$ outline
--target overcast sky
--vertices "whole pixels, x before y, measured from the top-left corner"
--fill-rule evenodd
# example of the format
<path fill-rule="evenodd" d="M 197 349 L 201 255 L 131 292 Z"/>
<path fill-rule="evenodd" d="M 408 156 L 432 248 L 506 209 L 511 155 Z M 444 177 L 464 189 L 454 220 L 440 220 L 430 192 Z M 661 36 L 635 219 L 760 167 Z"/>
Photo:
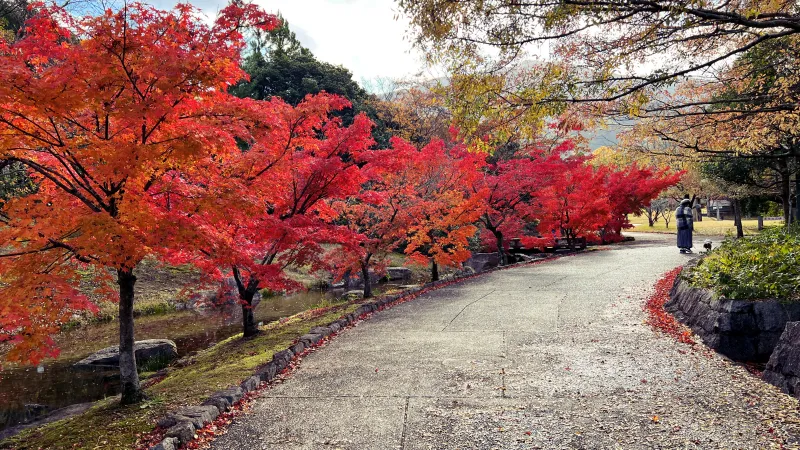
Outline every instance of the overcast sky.
<path fill-rule="evenodd" d="M 355 80 L 361 83 L 363 79 L 371 80 L 377 77 L 401 78 L 415 75 L 424 69 L 418 52 L 412 50 L 412 46 L 407 37 L 408 20 L 402 17 L 395 21 L 395 16 L 399 16 L 394 0 L 253 0 L 269 12 L 281 12 L 300 41 L 313 52 L 316 57 L 323 61 L 344 66 L 353 72 Z M 217 11 L 227 4 L 227 0 L 189 0 L 193 4 L 213 17 Z M 154 5 L 163 8 L 170 8 L 176 4 L 177 0 L 153 0 Z"/>

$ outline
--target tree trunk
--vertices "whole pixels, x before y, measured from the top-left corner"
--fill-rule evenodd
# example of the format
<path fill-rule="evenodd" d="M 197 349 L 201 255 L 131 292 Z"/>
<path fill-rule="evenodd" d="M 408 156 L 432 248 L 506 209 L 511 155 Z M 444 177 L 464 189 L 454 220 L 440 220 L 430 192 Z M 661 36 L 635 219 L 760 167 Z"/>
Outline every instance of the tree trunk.
<path fill-rule="evenodd" d="M 780 188 L 783 211 L 783 217 L 785 225 L 788 227 L 790 223 L 791 207 L 791 186 L 790 173 L 787 161 L 784 157 L 778 160 L 778 170 L 780 177 Z"/>
<path fill-rule="evenodd" d="M 796 205 L 795 214 L 795 222 L 800 220 L 800 155 L 795 156 L 795 161 L 796 165 L 795 170 L 795 207 Z"/>
<path fill-rule="evenodd" d="M 363 293 L 363 298 L 367 299 L 372 297 L 371 282 L 369 274 L 369 260 L 371 255 L 369 255 L 365 258 L 364 262 L 361 266 L 362 278 L 364 286 Z"/>
<path fill-rule="evenodd" d="M 259 331 L 255 321 L 252 304 L 252 301 L 255 295 L 255 290 L 249 288 L 239 297 L 242 301 L 243 337 L 249 337 L 257 335 Z"/>
<path fill-rule="evenodd" d="M 645 207 L 649 227 L 653 227 L 654 226 L 653 213 L 653 208 L 651 207 L 647 207 L 646 209 Z"/>
<path fill-rule="evenodd" d="M 141 401 L 144 397 L 140 387 L 134 349 L 134 323 L 133 310 L 135 277 L 130 269 L 119 269 L 117 272 L 120 298 L 119 305 L 119 320 L 120 332 L 119 351 L 120 357 L 119 362 L 121 385 L 121 404 L 132 404 Z"/>
<path fill-rule="evenodd" d="M 738 198 L 733 198 L 732 202 L 734 210 L 734 223 L 736 227 L 737 231 L 737 238 L 741 238 L 744 237 L 742 224 L 741 207 L 740 202 Z"/>
<path fill-rule="evenodd" d="M 431 281 L 438 281 L 439 279 L 439 272 L 437 263 L 433 260 L 432 259 L 431 274 Z"/>
<path fill-rule="evenodd" d="M 499 263 L 502 267 L 508 263 L 508 258 L 506 253 L 504 249 L 504 244 L 503 235 L 501 231 L 497 230 L 492 230 L 493 233 L 496 239 L 498 249 Z"/>

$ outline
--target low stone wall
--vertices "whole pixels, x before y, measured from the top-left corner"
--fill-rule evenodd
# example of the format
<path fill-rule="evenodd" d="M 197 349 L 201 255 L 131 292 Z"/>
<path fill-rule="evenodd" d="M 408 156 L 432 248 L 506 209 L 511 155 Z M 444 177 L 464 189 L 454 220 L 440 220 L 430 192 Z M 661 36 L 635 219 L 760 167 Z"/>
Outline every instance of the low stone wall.
<path fill-rule="evenodd" d="M 795 396 L 800 396 L 800 322 L 788 322 L 768 362 L 763 375 L 764 380 L 780 388 L 785 393 Z"/>
<path fill-rule="evenodd" d="M 690 328 L 710 347 L 736 361 L 746 361 L 761 362 L 769 359 L 787 323 L 800 320 L 800 304 L 786 304 L 776 300 L 753 301 L 717 298 L 712 290 L 691 287 L 682 277 L 677 277 L 671 292 L 670 299 L 665 305 L 665 309 Z M 688 270 L 695 264 L 689 264 L 683 270 Z"/>

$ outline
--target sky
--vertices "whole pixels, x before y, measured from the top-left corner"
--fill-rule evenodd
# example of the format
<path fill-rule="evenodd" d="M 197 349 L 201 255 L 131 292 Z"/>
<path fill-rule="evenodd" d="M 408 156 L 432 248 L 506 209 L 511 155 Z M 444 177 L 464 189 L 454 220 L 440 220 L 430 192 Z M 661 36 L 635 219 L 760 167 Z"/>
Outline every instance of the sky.
<path fill-rule="evenodd" d="M 394 0 L 253 0 L 267 11 L 274 13 L 281 12 L 302 44 L 311 50 L 316 57 L 323 61 L 343 66 L 353 72 L 355 80 L 362 84 L 377 78 L 402 78 L 414 76 L 425 69 L 420 53 L 414 50 L 407 35 L 408 20 L 400 15 Z M 200 8 L 213 17 L 217 11 L 227 4 L 227 0 L 188 0 L 195 6 Z M 176 4 L 176 0 L 153 0 L 153 5 L 162 8 L 170 8 Z"/>

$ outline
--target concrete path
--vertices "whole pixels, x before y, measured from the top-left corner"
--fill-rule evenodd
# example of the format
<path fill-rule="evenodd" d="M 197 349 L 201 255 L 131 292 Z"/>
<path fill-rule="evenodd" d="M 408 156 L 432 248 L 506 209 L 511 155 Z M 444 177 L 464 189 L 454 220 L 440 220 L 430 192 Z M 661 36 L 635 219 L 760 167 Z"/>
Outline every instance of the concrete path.
<path fill-rule="evenodd" d="M 776 439 L 795 443 L 798 430 L 795 420 L 797 403 L 720 357 L 679 344 L 645 326 L 642 306 L 658 277 L 687 260 L 674 245 L 674 236 L 636 234 L 638 241 L 531 266 L 500 271 L 433 292 L 373 316 L 304 359 L 299 369 L 287 381 L 267 391 L 249 414 L 241 418 L 212 447 L 219 449 L 388 449 L 723 448 L 769 448 Z"/>

